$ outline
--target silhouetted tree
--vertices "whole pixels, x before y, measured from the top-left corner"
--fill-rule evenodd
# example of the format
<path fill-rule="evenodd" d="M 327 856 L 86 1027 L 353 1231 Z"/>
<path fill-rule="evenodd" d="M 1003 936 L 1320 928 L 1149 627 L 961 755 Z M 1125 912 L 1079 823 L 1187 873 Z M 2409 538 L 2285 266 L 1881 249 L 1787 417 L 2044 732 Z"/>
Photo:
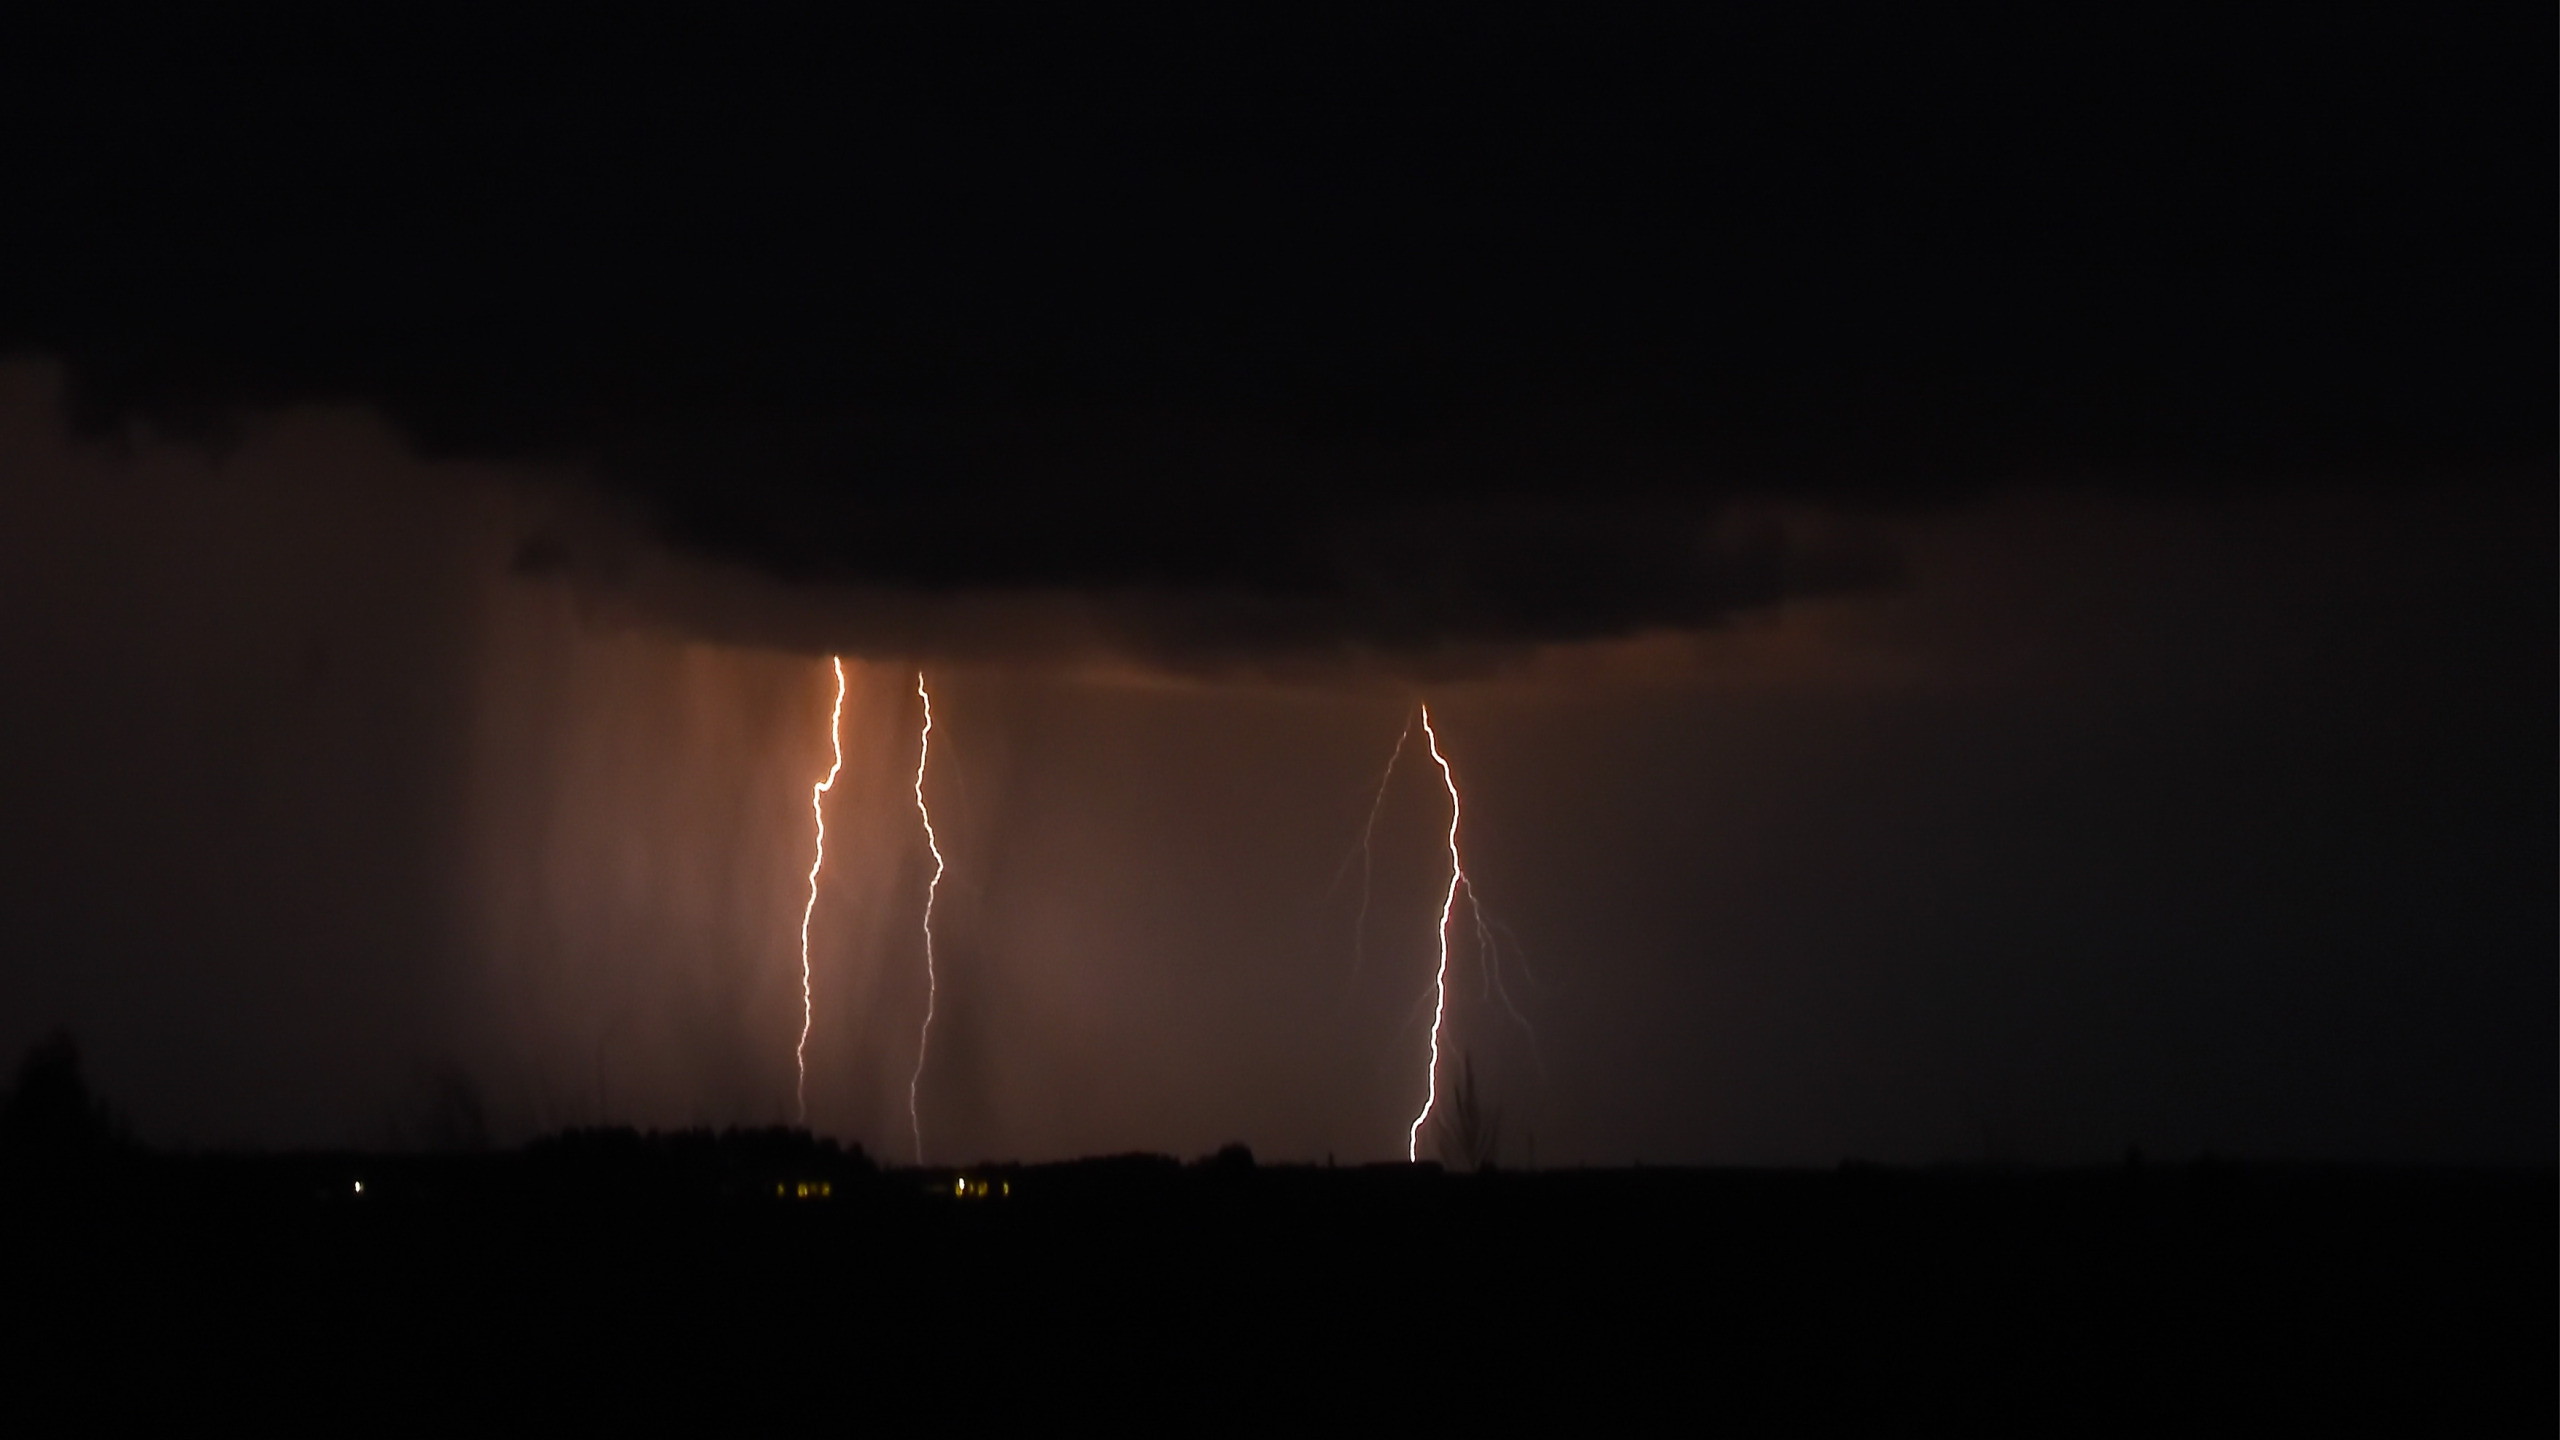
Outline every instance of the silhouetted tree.
<path fill-rule="evenodd" d="M 477 1086 L 466 1072 L 454 1065 L 418 1073 L 405 1114 L 395 1113 L 390 1128 L 393 1146 L 445 1153 L 478 1152 L 490 1147 L 490 1128 L 486 1106 Z"/>
<path fill-rule="evenodd" d="M 485 1106 L 476 1085 L 462 1071 L 447 1071 L 436 1083 L 422 1123 L 421 1138 L 430 1150 L 478 1152 L 489 1147 L 489 1129 Z"/>
<path fill-rule="evenodd" d="M 1435 1122 L 1439 1152 L 1445 1165 L 1474 1172 L 1493 1168 L 1498 1160 L 1501 1121 L 1498 1109 L 1480 1098 L 1473 1077 L 1471 1051 L 1463 1060 L 1460 1080 Z"/>
<path fill-rule="evenodd" d="M 68 1032 L 57 1030 L 32 1046 L 18 1068 L 14 1084 L 0 1108 L 0 1152 L 14 1158 L 44 1162 L 58 1162 L 94 1157 L 124 1144 L 123 1128 L 110 1111 L 92 1097 L 82 1076 L 76 1044 Z"/>

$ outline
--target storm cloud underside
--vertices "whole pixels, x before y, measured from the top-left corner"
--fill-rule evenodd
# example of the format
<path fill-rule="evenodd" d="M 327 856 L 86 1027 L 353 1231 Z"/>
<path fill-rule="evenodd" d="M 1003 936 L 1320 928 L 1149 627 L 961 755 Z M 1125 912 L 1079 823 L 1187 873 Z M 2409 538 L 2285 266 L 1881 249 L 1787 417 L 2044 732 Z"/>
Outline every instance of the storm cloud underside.
<path fill-rule="evenodd" d="M 2547 1163 L 2553 1144 L 2555 885 L 2551 16 L 2547 6 L 2396 15 L 2319 7 L 1923 17 L 1404 10 L 1373 16 L 965 9 L 764 34 L 644 17 L 418 18 L 400 33 L 289 9 L 0 18 L 0 692 L 10 718 L 0 1044 L 67 1024 L 146 1138 L 170 1143 L 371 1144 L 404 1134 L 440 1076 L 467 1075 L 506 1137 L 583 1122 L 765 1124 L 791 1114 L 811 778 L 825 770 L 831 653 L 851 677 L 812 948 L 809 1122 L 898 1155 L 920 993 L 913 674 L 932 673 L 942 1001 L 923 1090 L 938 1153 L 1033 1157 L 1248 1142 L 1269 1157 L 1401 1155 L 1446 803 L 1403 774 L 1379 808 L 1369 929 L 1338 877 L 1406 708 L 1424 690 L 1468 787 L 1467 866 L 1517 945 L 1543 1068 L 1456 955 L 1449 1034 L 1540 1162 L 2247 1154 Z"/>

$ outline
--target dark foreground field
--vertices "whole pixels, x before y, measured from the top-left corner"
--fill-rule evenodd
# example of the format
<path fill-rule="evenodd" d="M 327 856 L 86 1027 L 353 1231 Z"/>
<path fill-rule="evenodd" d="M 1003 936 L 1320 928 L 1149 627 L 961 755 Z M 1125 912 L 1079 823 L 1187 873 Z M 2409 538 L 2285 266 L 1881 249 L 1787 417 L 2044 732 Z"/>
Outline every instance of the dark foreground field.
<path fill-rule="evenodd" d="M 10 1392 L 103 1418 L 147 1405 L 272 1412 L 365 1429 L 425 1413 L 486 1424 L 708 1421 L 720 1434 L 775 1422 L 829 1433 L 907 1423 L 953 1435 L 1104 1422 L 1209 1431 L 1265 1424 L 1488 1423 L 1649 1417 L 1691 1429 L 1807 1431 L 1837 1420 L 2072 1433 L 2254 1432 L 2386 1419 L 2449 1433 L 2554 1433 L 2560 1334 L 2553 1174 L 2197 1164 L 2074 1171 L 1580 1171 L 1452 1176 L 1431 1168 L 1257 1167 L 1239 1152 L 1196 1165 L 1140 1156 L 1059 1166 L 879 1172 L 857 1156 L 780 1134 L 659 1139 L 602 1133 L 479 1157 L 124 1158 L 10 1176 L 5 1209 Z"/>

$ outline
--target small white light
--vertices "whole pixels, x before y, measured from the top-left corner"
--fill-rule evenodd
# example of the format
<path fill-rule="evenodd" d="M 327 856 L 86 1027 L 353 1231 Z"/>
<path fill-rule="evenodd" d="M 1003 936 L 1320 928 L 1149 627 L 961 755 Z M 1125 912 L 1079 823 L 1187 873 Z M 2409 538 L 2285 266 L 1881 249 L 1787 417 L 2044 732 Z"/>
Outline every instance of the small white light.
<path fill-rule="evenodd" d="M 362 1195 L 364 1187 L 361 1181 L 357 1181 L 353 1183 L 353 1193 Z"/>

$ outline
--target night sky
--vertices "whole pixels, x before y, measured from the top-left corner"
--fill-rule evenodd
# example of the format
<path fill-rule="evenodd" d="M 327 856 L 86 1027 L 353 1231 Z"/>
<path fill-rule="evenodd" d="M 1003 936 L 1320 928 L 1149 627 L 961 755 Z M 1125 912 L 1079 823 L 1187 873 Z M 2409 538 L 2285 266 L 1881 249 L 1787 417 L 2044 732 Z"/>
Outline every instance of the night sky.
<path fill-rule="evenodd" d="M 568 1125 L 790 1122 L 813 783 L 827 772 L 832 654 L 850 678 L 813 945 L 808 1124 L 904 1160 L 929 861 L 913 810 L 920 669 L 933 689 L 940 996 L 920 1108 L 933 1159 L 1253 1148 L 1266 1159 L 1395 1159 L 1422 1090 L 1448 813 L 1437 773 L 1407 722 L 1426 700 L 1465 801 L 1461 842 L 1492 950 L 1460 903 L 1443 1046 L 1500 1109 L 1510 1163 L 2088 1162 L 2147 1155 L 2550 1164 L 2560 1120 L 2560 504 L 2555 504 L 2555 88 L 2551 7 L 1609 8 L 932 6 L 933 19 L 695 20 L 540 5 L 485 22 L 394 8 L 94 9 L 0 23 L 0 1048 L 68 1028 L 97 1087 L 151 1144 L 201 1147 L 414 1144 L 440 1090 L 467 1083 L 507 1141 Z"/>

